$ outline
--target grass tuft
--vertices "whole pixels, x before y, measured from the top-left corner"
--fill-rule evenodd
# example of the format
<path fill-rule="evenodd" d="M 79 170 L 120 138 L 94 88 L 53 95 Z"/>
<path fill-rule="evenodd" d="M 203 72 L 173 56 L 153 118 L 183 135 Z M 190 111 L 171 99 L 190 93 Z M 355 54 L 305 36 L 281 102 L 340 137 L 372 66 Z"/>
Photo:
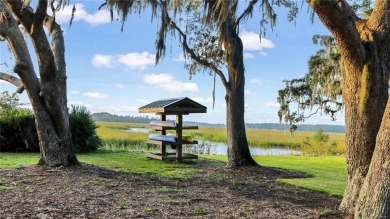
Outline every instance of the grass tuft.
<path fill-rule="evenodd" d="M 208 211 L 202 208 L 198 208 L 200 207 L 193 209 L 191 213 L 194 215 L 204 215 L 208 214 Z"/>

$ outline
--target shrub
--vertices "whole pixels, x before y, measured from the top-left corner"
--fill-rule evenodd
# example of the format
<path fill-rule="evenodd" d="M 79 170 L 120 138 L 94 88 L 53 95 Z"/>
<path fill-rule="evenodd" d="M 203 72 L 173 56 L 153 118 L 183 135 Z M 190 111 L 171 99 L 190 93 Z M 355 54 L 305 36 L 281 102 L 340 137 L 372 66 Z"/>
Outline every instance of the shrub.
<path fill-rule="evenodd" d="M 329 139 L 329 135 L 324 133 L 322 129 L 320 128 L 319 128 L 312 138 L 307 137 L 303 140 L 301 148 L 301 152 L 306 155 L 323 155 L 321 156 L 330 155 L 334 155 L 341 154 L 345 153 L 345 147 L 337 142 L 335 141 L 328 143 Z"/>
<path fill-rule="evenodd" d="M 38 137 L 35 125 L 35 119 L 33 113 L 29 110 L 19 108 L 19 100 L 15 93 L 11 95 L 7 92 L 0 92 L 0 151 L 6 151 L 15 152 L 20 151 L 39 152 L 39 144 Z M 102 141 L 96 134 L 96 129 L 98 126 L 92 118 L 89 111 L 84 107 L 77 107 L 73 106 L 69 116 L 69 120 L 74 146 L 76 152 L 88 152 L 95 151 L 98 147 L 102 146 Z"/>
<path fill-rule="evenodd" d="M 19 151 L 28 151 L 30 152 L 35 151 L 39 151 L 39 147 L 38 138 L 35 126 L 34 116 L 30 111 L 22 109 L 15 108 L 13 109 L 9 109 L 1 114 L 0 119 L 0 151 L 10 151 L 14 152 Z"/>
<path fill-rule="evenodd" d="M 72 106 L 71 113 L 70 111 L 69 118 L 70 126 L 72 134 L 72 138 L 74 146 L 75 151 L 80 153 L 96 151 L 100 147 L 102 146 L 102 142 L 100 138 L 96 135 L 96 130 L 98 126 L 93 119 L 90 114 L 86 107 L 80 106 Z"/>

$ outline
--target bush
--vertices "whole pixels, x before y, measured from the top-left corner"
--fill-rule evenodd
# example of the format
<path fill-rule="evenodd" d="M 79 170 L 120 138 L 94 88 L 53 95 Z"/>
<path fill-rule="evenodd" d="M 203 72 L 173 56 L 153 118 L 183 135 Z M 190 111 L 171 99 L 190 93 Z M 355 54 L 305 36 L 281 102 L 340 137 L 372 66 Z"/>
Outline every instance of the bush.
<path fill-rule="evenodd" d="M 303 140 L 302 144 L 301 149 L 302 154 L 307 155 L 323 155 L 321 156 L 330 155 L 334 155 L 341 154 L 345 153 L 345 147 L 342 146 L 344 145 L 340 145 L 335 141 L 328 143 L 329 139 L 329 135 L 324 133 L 322 129 L 320 128 L 319 128 L 312 138 L 307 137 Z"/>
<path fill-rule="evenodd" d="M 18 151 L 39 152 L 39 143 L 35 125 L 34 115 L 29 111 L 22 109 L 14 109 L 6 111 L 8 112 L 0 116 L 0 151 L 7 151 L 14 152 Z M 79 153 L 96 151 L 102 145 L 102 141 L 96 134 L 96 128 L 98 127 L 90 115 L 89 111 L 84 107 L 72 107 L 69 117 L 70 128 L 75 151 Z"/>
<path fill-rule="evenodd" d="M 96 130 L 98 126 L 93 119 L 90 114 L 86 107 L 78 106 L 72 106 L 71 113 L 70 111 L 69 118 L 70 126 L 72 134 L 72 138 L 74 146 L 75 151 L 79 153 L 90 152 L 95 151 L 102 146 L 102 142 L 100 138 L 96 135 Z"/>
<path fill-rule="evenodd" d="M 35 126 L 34 116 L 30 111 L 16 108 L 17 109 L 10 109 L 0 115 L 0 151 L 10 151 L 14 152 L 21 151 L 28 151 L 30 152 L 35 151 L 39 151 L 39 147 L 38 138 Z"/>
<path fill-rule="evenodd" d="M 33 113 L 29 110 L 19 108 L 18 97 L 14 94 L 11 95 L 7 92 L 0 92 L 0 151 L 4 151 L 15 152 L 20 151 L 39 152 L 39 144 L 38 137 L 35 125 L 35 119 Z M 102 141 L 96 134 L 96 129 L 98 127 L 90 115 L 90 112 L 84 107 L 77 107 L 73 106 L 69 116 L 69 120 L 74 146 L 76 152 L 88 152 L 95 151 L 98 147 L 102 146 Z"/>

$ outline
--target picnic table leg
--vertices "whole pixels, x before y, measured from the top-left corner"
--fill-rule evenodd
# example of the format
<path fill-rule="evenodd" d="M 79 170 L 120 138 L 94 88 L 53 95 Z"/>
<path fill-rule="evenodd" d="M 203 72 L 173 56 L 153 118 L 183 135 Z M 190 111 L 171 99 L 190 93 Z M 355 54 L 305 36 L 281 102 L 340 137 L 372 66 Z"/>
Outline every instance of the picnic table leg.
<path fill-rule="evenodd" d="M 161 145 L 161 154 L 162 156 L 166 156 L 166 145 Z M 160 121 L 166 121 L 166 115 L 160 115 Z M 166 135 L 166 130 L 162 130 L 162 134 L 161 132 L 162 135 Z"/>
<path fill-rule="evenodd" d="M 182 121 L 182 115 L 177 115 L 176 117 L 177 129 L 177 133 L 176 131 L 177 136 L 176 136 L 179 142 L 183 141 L 182 140 Z M 178 161 L 182 160 L 182 145 L 181 143 L 177 145 L 176 150 L 176 156 Z"/>

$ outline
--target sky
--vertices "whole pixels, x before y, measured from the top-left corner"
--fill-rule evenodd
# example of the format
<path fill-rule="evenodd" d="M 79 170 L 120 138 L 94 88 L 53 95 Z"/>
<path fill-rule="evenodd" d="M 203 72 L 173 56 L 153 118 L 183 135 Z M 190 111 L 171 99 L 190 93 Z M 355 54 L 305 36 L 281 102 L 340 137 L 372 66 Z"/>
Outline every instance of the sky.
<path fill-rule="evenodd" d="M 159 65 L 155 66 L 155 39 L 159 23 L 151 21 L 150 13 L 129 15 L 121 33 L 121 22 L 117 20 L 111 21 L 110 14 L 107 9 L 97 10 L 102 1 L 88 0 L 70 0 L 71 5 L 58 12 L 56 19 L 64 31 L 68 82 L 68 105 L 79 105 L 86 106 L 92 113 L 99 112 L 107 112 L 119 115 L 141 116 L 154 114 L 138 114 L 138 108 L 155 100 L 179 97 L 188 97 L 206 106 L 207 114 L 193 114 L 185 117 L 185 121 L 190 121 L 226 124 L 226 115 L 225 90 L 218 77 L 216 85 L 216 100 L 214 110 L 212 106 L 213 77 L 202 73 L 190 77 L 184 66 L 183 50 L 178 46 L 179 38 L 168 36 L 168 43 L 166 55 Z M 245 84 L 245 123 L 279 123 L 277 113 L 279 106 L 276 99 L 278 90 L 283 89 L 284 85 L 283 80 L 301 77 L 307 72 L 307 59 L 321 47 L 312 44 L 312 36 L 316 34 L 329 34 L 317 17 L 312 23 L 310 19 L 310 15 L 305 2 L 295 22 L 287 22 L 286 9 L 276 9 L 278 16 L 275 29 L 268 31 L 264 38 L 259 38 L 259 23 L 260 13 L 254 13 L 253 17 L 242 23 L 240 27 L 240 35 L 244 44 Z M 305 121 L 309 124 L 344 124 L 343 112 L 337 116 L 337 120 L 333 121 L 327 116 L 315 116 Z M 13 61 L 5 43 L 0 42 L 0 53 L 1 63 L 6 62 L 12 67 Z M 16 88 L 10 84 L 0 81 L 0 90 L 4 91 L 15 92 Z M 68 26 L 73 5 L 76 4 L 76 11 L 72 26 Z M 28 103 L 28 97 L 24 93 L 18 96 L 23 103 Z M 1 65 L 0 72 L 10 72 L 12 68 Z M 247 1 L 241 0 L 239 6 L 244 7 Z M 31 45 L 30 52 L 36 63 Z"/>

